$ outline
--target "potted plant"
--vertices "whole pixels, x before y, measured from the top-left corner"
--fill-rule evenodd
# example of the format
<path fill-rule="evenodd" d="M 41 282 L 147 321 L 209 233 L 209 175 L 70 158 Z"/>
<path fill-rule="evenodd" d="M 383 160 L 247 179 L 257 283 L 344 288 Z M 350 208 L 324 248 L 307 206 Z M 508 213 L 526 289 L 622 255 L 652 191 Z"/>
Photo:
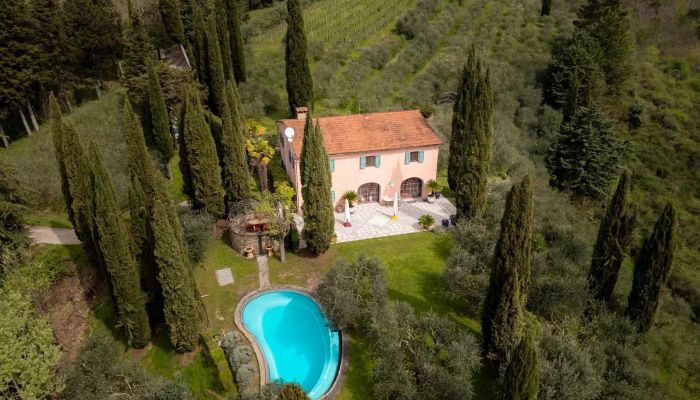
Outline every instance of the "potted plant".
<path fill-rule="evenodd" d="M 435 223 L 435 220 L 433 216 L 429 214 L 425 214 L 418 218 L 419 225 L 425 230 L 429 230 L 432 229 Z"/>
<path fill-rule="evenodd" d="M 427 200 L 429 203 L 433 203 L 437 197 L 437 195 L 442 188 L 440 184 L 436 181 L 436 180 L 432 179 L 426 182 L 426 187 L 431 190 L 431 193 L 428 195 Z"/>
<path fill-rule="evenodd" d="M 347 200 L 349 204 L 350 208 L 350 213 L 353 213 L 355 205 L 358 199 L 358 194 L 354 191 L 351 190 L 344 193 L 343 198 Z"/>

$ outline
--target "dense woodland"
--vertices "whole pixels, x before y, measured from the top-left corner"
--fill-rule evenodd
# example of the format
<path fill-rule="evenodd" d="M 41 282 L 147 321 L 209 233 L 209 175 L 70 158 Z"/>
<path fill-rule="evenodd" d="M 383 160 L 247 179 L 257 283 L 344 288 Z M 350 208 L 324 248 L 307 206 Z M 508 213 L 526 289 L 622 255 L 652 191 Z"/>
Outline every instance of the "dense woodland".
<path fill-rule="evenodd" d="M 0 395 L 7 399 L 127 397 L 149 399 L 308 399 L 299 385 L 276 383 L 259 389 L 253 351 L 236 329 L 218 323 L 201 270 L 220 262 L 218 222 L 239 202 L 256 199 L 259 212 L 274 216 L 273 232 L 301 263 L 299 282 L 310 286 L 334 326 L 351 335 L 350 368 L 338 399 L 692 399 L 700 396 L 700 183 L 700 2 L 696 0 L 504 0 L 284 0 L 0 0 Z M 423 265 L 396 265 L 372 244 L 360 244 L 356 255 L 333 243 L 333 211 L 327 199 L 332 185 L 323 135 L 312 116 L 406 109 L 419 108 L 442 139 L 439 178 L 443 194 L 457 207 L 457 224 L 446 232 L 417 236 L 408 252 L 428 253 L 431 240 L 446 245 L 427 267 L 436 275 L 414 280 Z M 293 192 L 281 167 L 275 121 L 304 106 L 309 107 L 301 158 L 305 250 L 295 251 L 300 238 L 293 226 Z M 50 307 L 52 297 L 68 282 L 87 287 L 83 324 L 67 335 L 76 338 L 70 346 Z M 29 225 L 72 227 L 82 246 L 30 246 Z M 220 303 L 231 313 L 247 282 L 241 275 L 241 288 Z"/>

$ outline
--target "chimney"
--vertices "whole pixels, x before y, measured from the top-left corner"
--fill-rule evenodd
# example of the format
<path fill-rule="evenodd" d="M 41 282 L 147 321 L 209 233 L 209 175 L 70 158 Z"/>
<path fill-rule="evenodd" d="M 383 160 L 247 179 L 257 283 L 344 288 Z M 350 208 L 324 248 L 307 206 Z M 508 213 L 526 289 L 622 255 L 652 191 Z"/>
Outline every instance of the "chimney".
<path fill-rule="evenodd" d="M 308 107 L 296 107 L 295 112 L 296 110 L 296 118 L 299 120 L 305 120 L 307 116 L 308 112 Z"/>

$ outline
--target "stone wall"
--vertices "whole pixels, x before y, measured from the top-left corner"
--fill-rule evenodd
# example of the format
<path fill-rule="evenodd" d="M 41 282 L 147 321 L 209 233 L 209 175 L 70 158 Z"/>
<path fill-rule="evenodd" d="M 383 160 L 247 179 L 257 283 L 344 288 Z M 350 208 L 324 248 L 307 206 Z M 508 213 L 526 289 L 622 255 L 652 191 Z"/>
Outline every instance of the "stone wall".
<path fill-rule="evenodd" d="M 238 229 L 229 229 L 231 243 L 234 250 L 239 254 L 243 255 L 245 247 L 252 246 L 256 256 L 260 254 L 261 250 L 259 246 L 260 241 L 257 233 L 245 232 Z M 279 248 L 278 241 L 274 240 L 266 235 L 262 235 L 262 253 L 265 253 L 264 247 L 270 243 L 277 252 Z"/>

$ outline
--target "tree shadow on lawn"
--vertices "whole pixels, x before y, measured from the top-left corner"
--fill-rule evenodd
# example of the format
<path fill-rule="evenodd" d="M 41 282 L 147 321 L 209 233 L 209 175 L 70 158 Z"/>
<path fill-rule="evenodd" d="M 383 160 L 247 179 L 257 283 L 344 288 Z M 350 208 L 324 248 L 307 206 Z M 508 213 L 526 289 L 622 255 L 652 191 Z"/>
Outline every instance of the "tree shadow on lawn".
<path fill-rule="evenodd" d="M 433 252 L 433 253 L 444 261 L 448 257 L 453 246 L 453 239 L 452 235 L 445 232 L 435 234 L 439 237 L 432 241 L 430 248 Z"/>

